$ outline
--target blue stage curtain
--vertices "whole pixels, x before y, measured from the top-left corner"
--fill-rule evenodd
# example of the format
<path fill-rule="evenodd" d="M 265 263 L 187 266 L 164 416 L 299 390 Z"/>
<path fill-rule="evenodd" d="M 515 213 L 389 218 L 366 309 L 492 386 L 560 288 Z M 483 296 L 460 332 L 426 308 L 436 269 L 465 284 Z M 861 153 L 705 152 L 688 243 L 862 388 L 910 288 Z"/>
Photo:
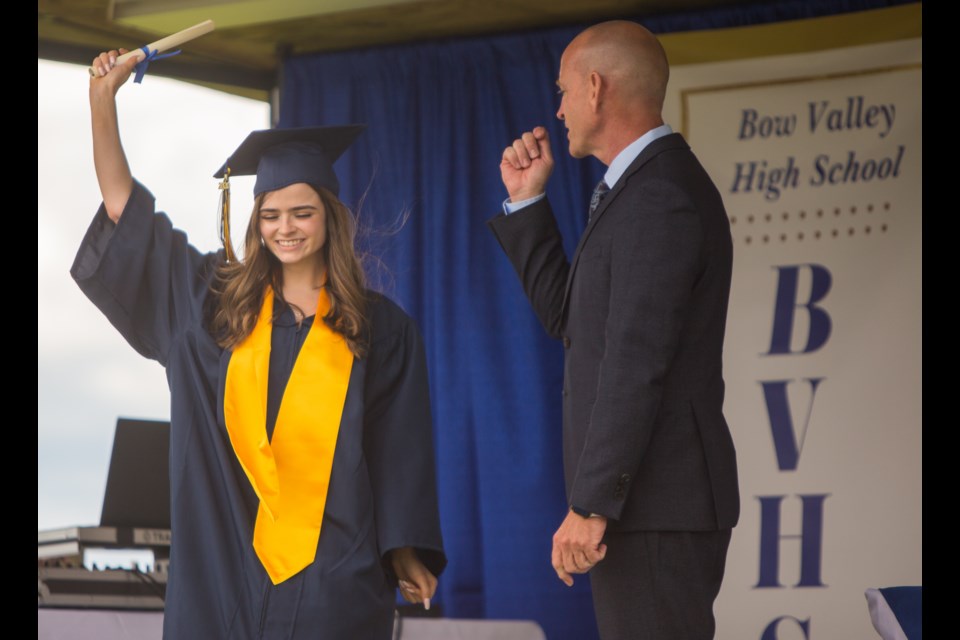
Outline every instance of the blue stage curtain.
<path fill-rule="evenodd" d="M 418 322 L 427 344 L 434 416 L 441 518 L 449 563 L 435 601 L 452 617 L 534 619 L 542 625 L 550 638 L 596 638 L 588 580 L 582 575 L 569 590 L 555 576 L 550 561 L 552 535 L 567 511 L 561 465 L 561 415 L 562 349 L 540 328 L 509 265 L 484 222 L 500 211 L 505 194 L 498 168 L 503 148 L 519 133 L 540 124 L 547 126 L 557 162 L 548 192 L 570 255 L 584 226 L 588 197 L 605 168 L 595 160 L 576 162 L 566 152 L 565 128 L 557 118 L 556 74 L 563 49 L 584 26 L 297 57 L 285 61 L 281 91 L 280 127 L 362 122 L 370 127 L 337 166 L 345 202 L 360 206 L 363 246 L 380 260 L 369 263 L 374 284 L 400 303 Z M 887 6 L 898 2 L 827 1 L 754 4 L 700 13 L 638 19 L 656 32 L 738 26 Z"/>

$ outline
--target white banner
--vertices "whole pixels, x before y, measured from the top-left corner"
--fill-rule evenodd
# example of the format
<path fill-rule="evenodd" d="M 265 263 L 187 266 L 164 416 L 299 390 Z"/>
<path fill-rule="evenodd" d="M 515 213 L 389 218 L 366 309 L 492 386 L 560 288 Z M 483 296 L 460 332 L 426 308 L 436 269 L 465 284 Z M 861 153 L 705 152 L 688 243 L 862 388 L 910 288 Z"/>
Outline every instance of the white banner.
<path fill-rule="evenodd" d="M 732 540 L 724 586 L 717 604 L 718 638 L 767 640 L 875 638 L 863 592 L 868 588 L 922 583 L 922 162 L 922 86 L 920 39 L 806 54 L 673 68 L 667 114 L 675 129 L 681 129 L 721 191 L 733 226 L 734 272 L 725 348 L 726 414 L 737 446 L 741 484 L 742 516 Z"/>

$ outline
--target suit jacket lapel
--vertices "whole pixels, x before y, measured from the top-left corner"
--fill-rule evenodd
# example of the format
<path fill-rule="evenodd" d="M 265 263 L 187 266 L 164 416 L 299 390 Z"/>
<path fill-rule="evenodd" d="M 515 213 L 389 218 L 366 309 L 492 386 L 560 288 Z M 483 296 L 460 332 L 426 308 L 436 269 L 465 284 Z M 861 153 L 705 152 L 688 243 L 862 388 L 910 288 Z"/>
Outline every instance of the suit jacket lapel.
<path fill-rule="evenodd" d="M 688 145 L 679 133 L 673 133 L 658 139 L 649 144 L 631 164 L 617 182 L 613 189 L 606 195 L 597 208 L 580 238 L 571 263 L 565 289 L 561 315 L 565 318 L 574 275 L 584 247 L 591 233 L 604 213 L 624 190 L 630 176 L 637 172 L 648 162 L 662 152 L 675 149 L 689 149 Z"/>

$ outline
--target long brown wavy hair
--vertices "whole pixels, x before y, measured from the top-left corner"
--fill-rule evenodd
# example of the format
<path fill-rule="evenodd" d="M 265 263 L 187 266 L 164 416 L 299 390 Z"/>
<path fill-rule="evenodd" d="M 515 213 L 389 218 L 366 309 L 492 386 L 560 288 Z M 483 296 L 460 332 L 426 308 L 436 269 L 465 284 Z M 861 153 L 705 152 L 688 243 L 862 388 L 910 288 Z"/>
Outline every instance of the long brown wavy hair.
<path fill-rule="evenodd" d="M 256 197 L 244 241 L 244 257 L 239 261 L 219 263 L 212 286 L 213 292 L 218 298 L 210 325 L 212 334 L 223 349 L 232 349 L 250 335 L 258 319 L 267 286 L 272 286 L 276 297 L 282 300 L 283 276 L 281 264 L 263 244 L 259 226 L 260 209 L 267 193 L 262 193 Z M 326 325 L 344 337 L 352 353 L 360 359 L 366 355 L 369 320 L 366 315 L 368 299 L 363 268 L 355 249 L 356 221 L 352 212 L 328 190 L 314 187 L 323 202 L 326 219 L 326 241 L 322 249 L 327 271 L 327 289 L 331 304 L 330 312 L 322 319 Z"/>

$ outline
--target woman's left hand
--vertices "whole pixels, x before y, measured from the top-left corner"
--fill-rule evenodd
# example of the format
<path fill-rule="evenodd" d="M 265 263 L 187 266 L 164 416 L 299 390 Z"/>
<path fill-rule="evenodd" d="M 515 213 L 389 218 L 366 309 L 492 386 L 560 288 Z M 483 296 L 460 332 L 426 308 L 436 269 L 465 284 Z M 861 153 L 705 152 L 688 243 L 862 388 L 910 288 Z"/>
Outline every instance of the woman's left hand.
<path fill-rule="evenodd" d="M 400 592 L 406 601 L 414 604 L 422 602 L 425 609 L 429 610 L 431 599 L 434 595 L 437 584 L 437 578 L 423 565 L 413 547 L 403 547 L 392 551 L 391 560 L 394 571 L 399 580 Z"/>

